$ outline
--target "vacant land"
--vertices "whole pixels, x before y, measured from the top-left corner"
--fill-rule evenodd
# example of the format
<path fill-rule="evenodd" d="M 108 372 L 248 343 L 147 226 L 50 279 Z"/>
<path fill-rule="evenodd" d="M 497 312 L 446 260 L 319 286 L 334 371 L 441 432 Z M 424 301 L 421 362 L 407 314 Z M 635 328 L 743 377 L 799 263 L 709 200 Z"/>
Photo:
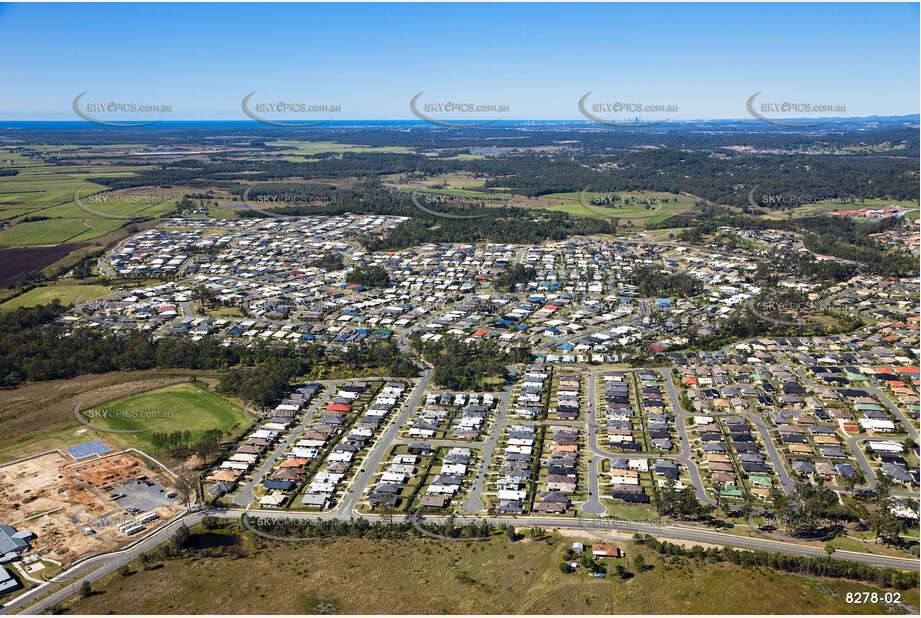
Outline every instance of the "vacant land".
<path fill-rule="evenodd" d="M 370 152 L 387 153 L 401 153 L 410 152 L 409 148 L 390 146 L 371 146 L 344 144 L 331 141 L 316 141 L 312 142 L 302 141 L 280 141 L 276 142 L 268 142 L 266 146 L 285 148 L 272 154 L 291 155 L 299 157 L 310 156 L 322 153 L 366 153 Z"/>
<path fill-rule="evenodd" d="M 424 178 L 414 178 L 397 174 L 384 177 L 384 182 L 402 192 L 421 191 L 425 193 L 472 199 L 489 200 L 488 205 L 536 208 L 564 212 L 571 215 L 592 217 L 607 216 L 629 225 L 644 226 L 658 223 L 670 217 L 691 211 L 694 206 L 693 198 L 679 194 L 649 191 L 628 191 L 612 193 L 596 193 L 587 191 L 583 197 L 589 208 L 582 204 L 579 192 L 557 193 L 531 197 L 512 193 L 505 187 L 485 187 L 485 179 L 469 173 L 457 172 L 434 175 Z"/>
<path fill-rule="evenodd" d="M 877 199 L 867 199 L 850 203 L 841 203 L 833 201 L 815 204 L 804 204 L 797 207 L 788 212 L 778 212 L 764 215 L 769 218 L 784 219 L 790 217 L 799 217 L 825 214 L 837 210 L 858 210 L 864 208 L 885 208 L 893 205 L 916 210 L 919 202 L 910 200 L 894 200 L 879 198 Z"/>
<path fill-rule="evenodd" d="M 103 285 L 58 285 L 54 286 L 44 286 L 35 288 L 0 305 L 0 311 L 10 311 L 22 307 L 32 307 L 37 305 L 50 303 L 56 299 L 63 305 L 70 305 L 76 301 L 85 302 L 108 294 L 113 290 Z"/>
<path fill-rule="evenodd" d="M 96 432 L 77 422 L 72 412 L 78 403 L 85 409 L 128 396 L 179 383 L 188 382 L 191 376 L 211 376 L 208 372 L 177 370 L 150 370 L 135 372 L 116 372 L 29 384 L 0 392 L 0 462 L 10 461 L 18 458 L 99 438 L 108 440 L 116 434 Z"/>
<path fill-rule="evenodd" d="M 490 614 L 503 613 L 580 614 L 645 613 L 649 614 L 750 613 L 891 613 L 885 605 L 848 605 L 843 595 L 849 591 L 875 590 L 871 586 L 839 580 L 820 580 L 728 565 L 696 564 L 684 559 L 666 561 L 631 542 L 618 543 L 628 553 L 627 567 L 639 551 L 651 567 L 623 581 L 615 577 L 596 579 L 582 572 L 563 574 L 559 568 L 564 549 L 575 539 L 551 536 L 549 541 L 509 541 L 502 537 L 478 544 L 406 539 L 393 541 L 341 538 L 286 544 L 257 540 L 258 548 L 244 558 L 194 558 L 165 561 L 163 569 L 137 570 L 128 577 L 112 576 L 94 585 L 93 596 L 68 601 L 70 613 L 101 614 L 127 607 L 138 613 L 341 613 Z M 917 604 L 917 588 L 901 595 L 908 603 Z"/>
<path fill-rule="evenodd" d="M 72 243 L 65 245 L 59 245 L 48 247 L 35 247 L 4 249 L 0 249 L 0 286 L 5 286 L 14 282 L 27 273 L 41 270 L 63 258 L 73 251 L 86 245 Z"/>
<path fill-rule="evenodd" d="M 200 386 L 186 383 L 166 387 L 126 397 L 85 411 L 84 415 L 95 425 L 118 430 L 139 430 L 137 434 L 109 434 L 107 439 L 144 450 L 152 448 L 151 438 L 154 432 L 191 431 L 193 443 L 206 430 L 219 429 L 223 432 L 230 432 L 245 421 L 242 410 L 233 404 L 209 392 Z M 104 416 L 92 416 L 97 413 Z"/>

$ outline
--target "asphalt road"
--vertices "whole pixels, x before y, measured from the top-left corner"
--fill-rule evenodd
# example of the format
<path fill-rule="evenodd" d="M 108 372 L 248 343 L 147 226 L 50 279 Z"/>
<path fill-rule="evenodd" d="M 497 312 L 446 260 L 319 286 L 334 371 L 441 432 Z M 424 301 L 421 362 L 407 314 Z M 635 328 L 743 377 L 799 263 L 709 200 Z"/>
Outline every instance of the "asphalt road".
<path fill-rule="evenodd" d="M 427 390 L 431 377 L 431 369 L 424 369 L 415 387 L 399 413 L 372 447 L 362 464 L 362 468 L 343 497 L 339 507 L 335 512 L 351 516 L 353 510 L 361 497 L 363 491 L 396 437 L 400 429 L 406 422 L 410 414 L 417 406 Z"/>
<path fill-rule="evenodd" d="M 587 514 L 598 515 L 606 512 L 606 508 L 601 502 L 599 498 L 600 493 L 599 489 L 598 468 L 603 458 L 593 454 L 588 463 L 588 487 L 589 495 L 588 499 L 582 506 L 582 511 Z"/>
<path fill-rule="evenodd" d="M 615 453 L 607 451 L 598 445 L 596 430 L 598 426 L 597 421 L 597 406 L 596 387 L 597 377 L 607 372 L 606 370 L 590 373 L 588 393 L 589 404 L 588 427 L 589 432 L 588 445 L 590 450 L 598 456 L 604 458 L 619 457 L 657 459 L 670 459 L 679 462 L 687 469 L 697 497 L 700 501 L 716 507 L 716 502 L 707 495 L 698 469 L 695 462 L 690 458 L 691 448 L 689 439 L 683 419 L 689 416 L 681 408 L 676 389 L 672 383 L 668 370 L 654 369 L 663 376 L 671 404 L 676 414 L 675 422 L 677 426 L 680 449 L 678 453 L 659 454 L 655 453 Z M 597 469 L 590 468 L 590 474 L 598 475 Z M 589 482 L 597 484 L 597 478 L 593 481 L 590 477 Z M 631 373 L 641 369 L 631 369 Z"/>
<path fill-rule="evenodd" d="M 483 489 L 485 485 L 489 467 L 494 455 L 499 438 L 507 423 L 507 414 L 510 403 L 512 386 L 511 383 L 501 395 L 496 410 L 496 417 L 489 435 L 482 447 L 481 457 L 472 487 L 466 500 L 462 503 L 461 510 L 465 513 L 475 513 L 483 510 L 483 504 L 481 498 Z"/>
<path fill-rule="evenodd" d="M 655 369 L 663 379 L 670 402 L 676 414 L 676 422 L 682 454 L 675 457 L 683 463 L 687 470 L 694 486 L 696 497 L 702 502 L 713 506 L 717 506 L 716 502 L 707 495 L 696 463 L 691 458 L 692 449 L 684 419 L 692 415 L 682 409 L 677 389 L 671 380 L 671 369 Z"/>
<path fill-rule="evenodd" d="M 286 438 L 278 444 L 272 453 L 252 475 L 250 480 L 233 496 L 232 503 L 241 506 L 247 506 L 255 500 L 254 487 L 262 482 L 263 478 L 283 455 L 300 437 L 312 420 L 314 415 L 321 405 L 328 401 L 335 391 L 335 384 L 329 384 L 326 389 L 305 412 L 301 422 L 287 434 Z"/>
<path fill-rule="evenodd" d="M 332 515 L 290 512 L 264 511 L 247 511 L 240 509 L 189 513 L 153 532 L 128 548 L 85 560 L 57 577 L 65 584 L 47 583 L 26 592 L 1 609 L 1 613 L 13 613 L 18 608 L 39 596 L 53 590 L 51 594 L 19 613 L 38 614 L 75 593 L 82 581 L 94 582 L 113 572 L 120 566 L 134 560 L 142 553 L 148 551 L 171 536 L 181 523 L 191 526 L 199 522 L 205 514 L 234 518 L 240 517 L 244 514 L 297 519 L 312 519 L 347 518 L 345 513 Z M 646 525 L 641 523 L 600 520 L 587 521 L 569 518 L 519 517 L 515 518 L 489 518 L 490 522 L 496 525 L 534 526 L 602 531 L 639 532 L 661 537 L 732 546 L 750 549 L 781 552 L 787 554 L 816 557 L 826 557 L 824 549 L 765 539 L 757 539 L 704 530 L 673 526 Z M 832 557 L 879 566 L 918 571 L 920 562 L 916 559 L 876 556 L 862 553 L 837 551 Z M 457 524 L 482 521 L 482 517 L 454 516 Z M 388 520 L 385 516 L 370 515 L 364 517 L 372 522 Z M 443 522 L 444 517 L 421 517 L 422 521 Z"/>

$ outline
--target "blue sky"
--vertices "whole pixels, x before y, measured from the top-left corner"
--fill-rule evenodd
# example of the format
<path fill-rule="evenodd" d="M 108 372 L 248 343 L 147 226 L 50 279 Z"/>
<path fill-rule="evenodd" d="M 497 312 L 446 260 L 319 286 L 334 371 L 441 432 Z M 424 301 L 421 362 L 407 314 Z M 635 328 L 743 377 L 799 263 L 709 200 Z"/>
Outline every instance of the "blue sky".
<path fill-rule="evenodd" d="M 75 95 L 87 90 L 86 100 L 172 105 L 167 120 L 246 119 L 240 108 L 241 97 L 256 90 L 254 101 L 281 101 L 342 106 L 334 119 L 411 119 L 409 100 L 422 90 L 426 100 L 508 105 L 511 112 L 492 116 L 519 119 L 581 119 L 576 102 L 590 90 L 594 101 L 625 101 L 678 106 L 670 118 L 747 118 L 745 100 L 758 90 L 762 100 L 846 105 L 848 116 L 909 114 L 919 112 L 919 4 L 334 4 L 220 5 L 198 4 L 114 4 L 0 5 L 0 85 L 0 120 L 77 120 L 71 106 Z"/>

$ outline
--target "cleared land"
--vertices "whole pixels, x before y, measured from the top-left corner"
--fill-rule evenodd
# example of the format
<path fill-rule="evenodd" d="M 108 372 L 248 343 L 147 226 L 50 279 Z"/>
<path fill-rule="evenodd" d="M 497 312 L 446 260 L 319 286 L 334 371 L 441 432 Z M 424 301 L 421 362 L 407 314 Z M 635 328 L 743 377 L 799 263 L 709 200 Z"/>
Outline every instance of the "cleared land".
<path fill-rule="evenodd" d="M 100 285 L 57 285 L 55 286 L 44 286 L 35 288 L 0 305 L 0 311 L 10 311 L 22 307 L 30 307 L 42 304 L 47 304 L 56 299 L 63 305 L 70 305 L 76 300 L 84 302 L 109 294 L 112 290 L 106 286 Z"/>
<path fill-rule="evenodd" d="M 30 545 L 45 556 L 68 563 L 84 555 L 117 547 L 119 542 L 128 538 L 116 530 L 116 524 L 131 517 L 123 512 L 121 506 L 105 494 L 114 486 L 142 477 L 153 479 L 168 491 L 174 488 L 170 478 L 159 469 L 151 467 L 135 455 L 123 454 L 78 463 L 58 452 L 0 468 L 0 521 L 8 522 L 29 530 L 37 536 Z M 178 512 L 174 507 L 165 505 L 154 509 L 163 520 Z M 86 524 L 99 534 L 87 536 L 82 528 Z"/>
<path fill-rule="evenodd" d="M 191 431 L 193 443 L 206 430 L 219 429 L 223 432 L 229 432 L 246 421 L 240 408 L 196 385 L 186 383 L 166 387 L 130 396 L 87 410 L 84 414 L 93 424 L 118 430 L 148 430 L 133 434 L 108 434 L 107 439 L 147 451 L 152 447 L 151 438 L 154 432 Z M 99 417 L 93 417 L 94 412 L 106 415 Z"/>
<path fill-rule="evenodd" d="M 73 415 L 74 406 L 79 403 L 86 409 L 131 395 L 179 383 L 187 383 L 191 376 L 211 376 L 208 372 L 173 370 L 151 370 L 136 372 L 116 372 L 29 384 L 0 392 L 0 462 L 10 461 L 18 458 L 99 438 L 112 443 L 114 434 L 94 431 L 77 422 Z"/>
<path fill-rule="evenodd" d="M 506 205 L 498 200 L 508 198 L 507 205 L 525 208 L 539 208 L 567 213 L 576 216 L 598 217 L 608 216 L 625 224 L 643 226 L 660 223 L 672 216 L 692 211 L 694 207 L 694 198 L 677 194 L 649 191 L 629 191 L 600 193 L 586 192 L 584 199 L 591 208 L 587 208 L 580 202 L 580 192 L 558 193 L 532 197 L 511 193 L 507 187 L 495 187 L 485 188 L 485 179 L 461 172 L 431 176 L 421 179 L 398 175 L 384 176 L 384 181 L 402 192 L 421 191 L 426 193 L 450 196 L 459 198 L 488 199 L 487 205 Z M 615 195 L 618 201 L 611 203 Z"/>
<path fill-rule="evenodd" d="M 129 606 L 137 613 L 405 613 L 428 614 L 450 613 L 631 614 L 768 613 L 797 614 L 892 613 L 885 605 L 854 605 L 845 603 L 844 593 L 876 589 L 871 586 L 840 580 L 820 580 L 728 565 L 695 564 L 685 558 L 666 561 L 631 542 L 618 542 L 631 559 L 639 551 L 652 568 L 623 581 L 615 577 L 597 579 L 583 573 L 563 574 L 558 567 L 565 549 L 576 539 L 552 537 L 550 541 L 509 541 L 502 537 L 478 544 L 406 539 L 392 541 L 340 538 L 288 544 L 258 541 L 247 558 L 207 557 L 167 561 L 158 570 L 136 570 L 130 577 L 111 576 L 94 585 L 93 596 L 68 600 L 68 611 L 81 614 L 103 614 Z M 918 590 L 914 589 L 901 594 L 904 601 L 917 606 Z M 240 545 L 253 547 L 243 539 Z"/>
<path fill-rule="evenodd" d="M 74 244 L 46 247 L 35 247 L 4 249 L 0 249 L 0 286 L 5 286 L 14 282 L 26 273 L 40 270 L 64 258 L 70 253 L 86 245 Z"/>

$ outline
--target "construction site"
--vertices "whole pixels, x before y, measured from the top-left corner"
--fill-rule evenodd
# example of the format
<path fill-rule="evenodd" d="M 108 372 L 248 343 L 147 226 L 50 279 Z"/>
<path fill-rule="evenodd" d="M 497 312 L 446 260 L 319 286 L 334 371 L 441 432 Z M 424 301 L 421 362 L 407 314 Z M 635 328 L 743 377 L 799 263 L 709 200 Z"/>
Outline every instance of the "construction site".
<path fill-rule="evenodd" d="M 118 453 L 85 461 L 77 461 L 58 451 L 0 467 L 0 522 L 33 532 L 36 536 L 30 543 L 33 550 L 45 557 L 68 563 L 87 555 L 115 548 L 156 527 L 181 511 L 182 498 L 175 480 L 156 466 L 131 453 Z"/>

